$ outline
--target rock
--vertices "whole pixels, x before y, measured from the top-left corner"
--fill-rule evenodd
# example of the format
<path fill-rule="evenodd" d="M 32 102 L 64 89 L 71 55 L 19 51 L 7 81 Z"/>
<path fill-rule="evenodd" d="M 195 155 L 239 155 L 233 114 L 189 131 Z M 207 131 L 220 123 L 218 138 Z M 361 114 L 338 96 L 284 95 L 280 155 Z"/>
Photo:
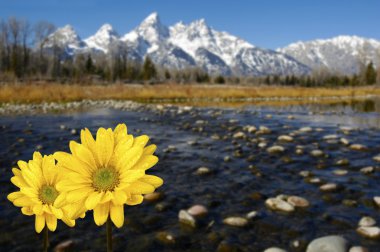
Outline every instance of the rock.
<path fill-rule="evenodd" d="M 288 252 L 286 250 L 276 247 L 273 247 L 269 248 L 263 251 L 266 252 Z"/>
<path fill-rule="evenodd" d="M 338 136 L 336 135 L 330 134 L 332 135 L 327 135 L 322 138 L 325 140 L 334 140 L 338 138 Z"/>
<path fill-rule="evenodd" d="M 223 223 L 230 226 L 239 227 L 243 227 L 248 225 L 248 220 L 246 218 L 238 217 L 228 217 L 223 220 Z"/>
<path fill-rule="evenodd" d="M 344 138 L 342 138 L 341 137 L 340 142 L 345 145 L 349 145 L 349 143 L 350 143 L 348 139 Z"/>
<path fill-rule="evenodd" d="M 271 131 L 268 127 L 262 126 L 260 126 L 258 131 L 256 131 L 256 134 L 270 134 L 271 132 Z"/>
<path fill-rule="evenodd" d="M 297 148 L 296 151 L 297 156 L 298 155 L 302 155 L 304 153 L 303 149 L 301 149 Z"/>
<path fill-rule="evenodd" d="M 312 130 L 312 128 L 310 127 L 303 127 L 299 129 L 299 131 L 304 133 L 309 132 L 313 131 Z"/>
<path fill-rule="evenodd" d="M 227 162 L 231 161 L 231 157 L 229 156 L 225 156 L 223 160 L 225 161 L 223 162 Z"/>
<path fill-rule="evenodd" d="M 335 175 L 342 176 L 346 175 L 348 172 L 347 170 L 337 169 L 338 170 L 334 170 L 333 172 Z"/>
<path fill-rule="evenodd" d="M 71 131 L 70 131 L 72 135 L 76 135 L 77 134 L 77 130 L 75 129 L 71 129 Z"/>
<path fill-rule="evenodd" d="M 245 216 L 249 219 L 252 219 L 256 217 L 257 215 L 258 217 L 258 212 L 256 211 L 252 211 L 250 212 Z"/>
<path fill-rule="evenodd" d="M 300 171 L 299 174 L 300 176 L 305 177 L 310 177 L 311 176 L 311 172 L 309 171 L 303 170 L 305 171 Z"/>
<path fill-rule="evenodd" d="M 368 149 L 367 147 L 361 144 L 353 144 L 348 147 L 352 150 L 360 151 L 364 151 Z"/>
<path fill-rule="evenodd" d="M 380 196 L 376 196 L 373 198 L 375 203 L 379 208 L 380 206 Z"/>
<path fill-rule="evenodd" d="M 360 169 L 360 173 L 361 172 L 364 174 L 369 174 L 374 172 L 375 171 L 374 167 L 370 166 L 369 167 L 365 167 Z"/>
<path fill-rule="evenodd" d="M 286 135 L 282 135 L 278 137 L 278 140 L 281 141 L 288 142 L 292 142 L 293 141 L 293 137 Z"/>
<path fill-rule="evenodd" d="M 273 153 L 280 153 L 285 151 L 285 148 L 281 146 L 275 145 L 276 146 L 272 146 L 267 149 L 267 152 L 272 154 Z"/>
<path fill-rule="evenodd" d="M 360 228 L 361 227 L 370 227 L 375 225 L 376 223 L 375 219 L 372 219 L 374 218 L 367 216 L 365 216 L 361 218 L 358 224 Z"/>
<path fill-rule="evenodd" d="M 171 245 L 175 244 L 175 239 L 173 235 L 165 231 L 161 231 L 163 232 L 158 232 L 156 235 L 156 239 L 162 244 L 167 245 Z"/>
<path fill-rule="evenodd" d="M 359 227 L 356 231 L 362 236 L 367 238 L 374 239 L 379 239 L 380 237 L 380 228 L 378 227 Z"/>
<path fill-rule="evenodd" d="M 368 249 L 364 248 L 366 247 L 357 246 L 353 246 L 355 247 L 351 247 L 349 251 L 350 252 L 369 252 Z"/>
<path fill-rule="evenodd" d="M 205 206 L 201 205 L 195 205 L 191 207 L 186 211 L 189 213 L 189 214 L 195 217 L 203 216 L 207 214 L 208 212 L 207 208 Z"/>
<path fill-rule="evenodd" d="M 194 217 L 185 210 L 180 210 L 179 214 L 178 215 L 179 221 L 184 224 L 188 225 L 192 227 L 196 227 L 196 221 Z"/>
<path fill-rule="evenodd" d="M 65 125 L 61 124 L 60 127 L 61 130 L 64 130 L 68 127 Z"/>
<path fill-rule="evenodd" d="M 337 184 L 333 183 L 328 183 L 326 184 L 325 184 L 321 186 L 320 185 L 320 190 L 326 192 L 331 192 L 336 190 L 337 188 Z"/>
<path fill-rule="evenodd" d="M 324 155 L 324 152 L 320 150 L 316 149 L 318 150 L 313 150 L 309 153 L 314 157 L 320 157 Z"/>
<path fill-rule="evenodd" d="M 309 206 L 310 205 L 308 201 L 305 199 L 301 197 L 297 196 L 291 196 L 287 198 L 287 202 L 295 207 L 297 207 L 304 208 Z"/>
<path fill-rule="evenodd" d="M 295 119 L 296 118 L 292 115 L 289 115 L 287 118 L 291 120 Z"/>
<path fill-rule="evenodd" d="M 258 145 L 259 148 L 265 148 L 267 145 L 267 143 L 265 142 L 260 142 Z"/>
<path fill-rule="evenodd" d="M 154 193 L 145 194 L 144 196 L 144 200 L 145 200 L 149 202 L 155 202 L 161 199 L 163 195 L 161 192 L 152 192 Z"/>
<path fill-rule="evenodd" d="M 57 247 L 54 248 L 54 252 L 59 252 L 72 251 L 74 246 L 75 246 L 75 241 L 73 240 L 69 240 L 62 242 L 55 246 Z"/>
<path fill-rule="evenodd" d="M 292 212 L 295 210 L 294 206 L 283 200 L 279 198 L 270 198 L 265 201 L 266 206 L 273 210 L 277 210 L 287 212 Z"/>
<path fill-rule="evenodd" d="M 211 173 L 211 170 L 209 168 L 205 167 L 200 167 L 196 170 L 195 174 L 198 175 L 206 175 Z"/>
<path fill-rule="evenodd" d="M 348 241 L 342 237 L 340 236 L 326 236 L 313 240 L 308 246 L 306 252 L 347 252 L 348 248 Z"/>
<path fill-rule="evenodd" d="M 373 160 L 377 162 L 380 162 L 380 155 L 378 155 L 374 157 L 373 156 Z"/>
<path fill-rule="evenodd" d="M 336 164 L 337 165 L 343 166 L 348 165 L 349 165 L 349 160 L 347 159 L 341 159 L 337 161 Z"/>
<path fill-rule="evenodd" d="M 256 127 L 251 125 L 248 125 L 243 128 L 243 129 L 249 133 L 253 133 L 258 129 Z"/>
<path fill-rule="evenodd" d="M 246 136 L 244 132 L 238 132 L 234 134 L 233 137 L 233 138 L 238 139 L 244 139 Z"/>
<path fill-rule="evenodd" d="M 310 183 L 315 184 L 320 184 L 322 182 L 320 178 L 314 177 L 316 178 L 311 178 L 309 181 Z"/>

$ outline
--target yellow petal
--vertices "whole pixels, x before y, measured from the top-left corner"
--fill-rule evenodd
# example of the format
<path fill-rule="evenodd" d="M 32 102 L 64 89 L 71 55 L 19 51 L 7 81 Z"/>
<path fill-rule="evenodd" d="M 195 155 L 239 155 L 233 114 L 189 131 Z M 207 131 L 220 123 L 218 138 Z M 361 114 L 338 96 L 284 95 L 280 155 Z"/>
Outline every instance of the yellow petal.
<path fill-rule="evenodd" d="M 143 150 L 141 147 L 134 147 L 130 149 L 120 157 L 119 161 L 117 164 L 117 170 L 121 172 L 129 169 L 133 167 L 139 160 L 142 154 Z"/>
<path fill-rule="evenodd" d="M 142 170 L 125 170 L 120 176 L 120 184 L 124 184 L 126 183 L 128 184 L 134 182 L 145 175 L 145 172 Z"/>
<path fill-rule="evenodd" d="M 75 225 L 75 220 L 70 219 L 64 216 L 62 219 L 63 222 L 70 227 L 74 227 Z"/>
<path fill-rule="evenodd" d="M 31 207 L 22 207 L 21 210 L 24 215 L 30 216 L 34 215 L 33 211 Z"/>
<path fill-rule="evenodd" d="M 12 202 L 17 199 L 25 196 L 24 195 L 21 191 L 15 191 L 17 192 L 13 192 L 9 194 L 8 193 L 7 199 Z"/>
<path fill-rule="evenodd" d="M 47 156 L 44 156 L 42 160 L 42 167 L 43 175 L 47 184 L 53 185 L 55 181 L 57 172 L 55 164 L 55 160 L 53 156 L 51 155 Z"/>
<path fill-rule="evenodd" d="M 54 215 L 48 214 L 45 215 L 46 221 L 46 223 L 49 230 L 53 232 L 56 230 L 57 224 L 57 219 Z"/>
<path fill-rule="evenodd" d="M 104 192 L 99 192 L 95 191 L 91 193 L 90 193 L 87 198 L 85 202 L 85 205 L 88 210 L 92 210 L 93 209 L 98 205 L 104 194 Z"/>
<path fill-rule="evenodd" d="M 20 169 L 16 168 L 12 168 L 12 174 L 13 172 L 14 176 L 18 177 L 16 176 L 22 176 L 21 171 Z"/>
<path fill-rule="evenodd" d="M 37 151 L 33 153 L 33 160 L 37 162 L 38 166 L 41 166 L 43 157 L 42 156 L 40 152 Z"/>
<path fill-rule="evenodd" d="M 144 156 L 134 165 L 132 169 L 140 169 L 145 171 L 146 170 L 152 167 L 158 162 L 158 158 L 156 156 L 150 155 L 148 156 Z"/>
<path fill-rule="evenodd" d="M 50 209 L 54 216 L 58 219 L 62 219 L 63 217 L 63 211 L 61 209 L 57 209 L 57 208 L 53 206 L 49 206 Z"/>
<path fill-rule="evenodd" d="M 143 155 L 151 155 L 156 151 L 157 147 L 157 146 L 153 144 L 151 145 L 150 145 L 144 148 Z"/>
<path fill-rule="evenodd" d="M 33 209 L 34 214 L 38 215 L 42 215 L 43 213 L 43 208 L 42 204 L 38 204 L 34 205 L 32 209 Z"/>
<path fill-rule="evenodd" d="M 134 181 L 127 189 L 127 191 L 131 193 L 132 194 L 146 194 L 154 192 L 155 188 L 151 185 L 150 184 L 138 181 Z"/>
<path fill-rule="evenodd" d="M 73 172 L 86 176 L 90 176 L 92 172 L 92 168 L 90 167 L 85 163 L 84 163 L 72 155 L 68 153 L 62 152 L 58 152 L 54 153 L 54 158 L 58 160 L 58 165 Z"/>
<path fill-rule="evenodd" d="M 102 198 L 99 203 L 102 204 L 103 204 L 112 200 L 113 198 L 114 197 L 112 192 L 108 191 L 106 192 L 105 192 L 103 197 Z"/>
<path fill-rule="evenodd" d="M 141 135 L 143 136 L 139 136 L 134 139 L 133 147 L 139 147 L 144 148 L 148 141 L 149 141 L 149 137 L 146 135 Z"/>
<path fill-rule="evenodd" d="M 127 196 L 125 192 L 122 190 L 115 190 L 113 197 L 112 202 L 114 205 L 121 205 L 125 204 L 126 200 L 127 200 Z"/>
<path fill-rule="evenodd" d="M 144 175 L 143 177 L 138 180 L 149 184 L 150 184 L 156 188 L 157 188 L 163 184 L 163 180 L 159 177 L 152 175 Z"/>
<path fill-rule="evenodd" d="M 131 195 L 131 197 L 127 198 L 126 204 L 129 205 L 134 205 L 141 204 L 143 201 L 143 196 L 141 195 Z"/>
<path fill-rule="evenodd" d="M 13 201 L 13 204 L 18 207 L 21 207 L 33 205 L 34 203 L 29 197 L 25 196 L 18 198 Z"/>
<path fill-rule="evenodd" d="M 101 128 L 97 131 L 96 142 L 96 146 L 97 156 L 101 166 L 103 167 L 107 167 L 109 160 L 110 160 L 114 150 L 114 138 L 112 130 L 107 130 L 103 128 Z"/>
<path fill-rule="evenodd" d="M 16 186 L 20 188 L 24 187 L 25 186 L 29 186 L 25 181 L 22 176 L 14 176 L 11 178 L 11 182 Z"/>
<path fill-rule="evenodd" d="M 70 141 L 70 149 L 73 154 L 81 161 L 85 163 L 91 168 L 92 168 L 92 171 L 96 169 L 97 165 L 95 161 L 94 157 L 92 153 L 88 148 L 81 144 L 79 144 L 74 141 Z"/>
<path fill-rule="evenodd" d="M 124 222 L 124 206 L 122 205 L 113 205 L 111 206 L 110 207 L 110 216 L 112 221 L 115 225 L 117 228 L 121 228 L 123 226 Z"/>
<path fill-rule="evenodd" d="M 44 215 L 36 215 L 35 220 L 35 229 L 37 233 L 40 233 L 43 229 L 45 226 L 45 219 Z"/>
<path fill-rule="evenodd" d="M 109 215 L 109 203 L 104 203 L 106 204 L 100 204 L 95 207 L 93 211 L 94 218 L 95 224 L 99 226 L 103 225 L 106 221 Z"/>
<path fill-rule="evenodd" d="M 70 180 L 68 179 L 64 179 L 56 184 L 56 189 L 61 192 L 66 191 L 77 190 L 81 189 L 86 188 L 88 187 L 88 183 L 74 183 Z M 79 173 L 78 176 L 80 176 Z"/>
<path fill-rule="evenodd" d="M 121 140 L 127 136 L 127 126 L 124 124 L 118 124 L 115 129 L 114 131 L 114 135 L 115 141 L 116 144 L 120 142 L 120 140 Z"/>
<path fill-rule="evenodd" d="M 41 183 L 39 177 L 38 177 L 29 169 L 27 169 L 22 171 L 24 179 L 29 186 L 32 187 L 36 188 L 40 188 Z M 30 163 L 29 166 L 31 165 Z"/>
<path fill-rule="evenodd" d="M 34 188 L 28 187 L 24 187 L 19 190 L 26 196 L 32 198 L 34 198 L 38 197 L 38 191 Z"/>
<path fill-rule="evenodd" d="M 60 193 L 57 197 L 54 202 L 54 206 L 57 208 L 60 208 L 69 203 L 65 201 L 67 200 L 66 199 L 67 193 L 65 192 L 61 192 L 63 193 Z"/>
<path fill-rule="evenodd" d="M 88 196 L 93 190 L 92 189 L 88 187 L 84 187 L 76 190 L 70 191 L 67 194 L 66 199 L 69 203 L 73 203 L 82 200 Z"/>
<path fill-rule="evenodd" d="M 17 162 L 18 166 L 20 167 L 21 171 L 26 170 L 30 169 L 29 168 L 27 162 L 21 160 Z"/>

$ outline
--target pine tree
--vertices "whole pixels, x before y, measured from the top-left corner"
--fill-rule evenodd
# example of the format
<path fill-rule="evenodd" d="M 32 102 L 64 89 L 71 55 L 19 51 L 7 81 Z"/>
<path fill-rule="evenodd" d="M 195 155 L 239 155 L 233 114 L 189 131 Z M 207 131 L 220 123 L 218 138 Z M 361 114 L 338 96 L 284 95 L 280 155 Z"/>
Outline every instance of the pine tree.
<path fill-rule="evenodd" d="M 86 67 L 86 71 L 89 75 L 90 74 L 94 72 L 94 65 L 92 60 L 91 55 L 88 55 L 86 62 L 85 69 Z"/>
<path fill-rule="evenodd" d="M 220 75 L 218 76 L 214 79 L 214 83 L 219 84 L 224 84 L 225 82 L 225 80 L 223 76 Z"/>
<path fill-rule="evenodd" d="M 150 80 L 155 79 L 157 75 L 157 71 L 155 66 L 151 59 L 147 56 L 145 59 L 143 66 L 142 72 L 142 76 L 143 80 L 147 81 Z"/>
<path fill-rule="evenodd" d="M 372 62 L 370 62 L 367 66 L 366 68 L 365 77 L 366 84 L 371 85 L 375 84 L 376 82 L 376 78 L 377 76 L 376 71 L 374 67 Z"/>

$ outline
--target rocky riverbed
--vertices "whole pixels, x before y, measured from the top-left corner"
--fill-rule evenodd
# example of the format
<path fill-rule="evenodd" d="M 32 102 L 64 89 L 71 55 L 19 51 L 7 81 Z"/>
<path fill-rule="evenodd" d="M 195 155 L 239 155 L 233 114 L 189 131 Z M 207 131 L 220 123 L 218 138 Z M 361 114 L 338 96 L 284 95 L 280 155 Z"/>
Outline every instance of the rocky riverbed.
<path fill-rule="evenodd" d="M 127 123 L 129 132 L 135 135 L 146 134 L 151 137 L 151 143 L 157 144 L 160 161 L 150 172 L 165 179 L 165 183 L 155 194 L 147 195 L 144 203 L 139 206 L 125 208 L 126 224 L 122 229 L 113 229 L 115 251 L 300 251 L 315 252 L 327 247 L 331 251 L 380 251 L 380 185 L 380 128 L 375 124 L 356 124 L 343 118 L 354 118 L 358 113 L 351 114 L 346 111 L 314 111 L 308 107 L 270 108 L 250 106 L 238 109 L 207 108 L 155 105 L 143 105 L 138 103 L 109 101 L 99 102 L 84 101 L 62 105 L 57 104 L 33 105 L 7 105 L 0 108 L 0 167 L 1 175 L 0 212 L 0 246 L 2 251 L 39 251 L 42 241 L 34 230 L 34 219 L 23 215 L 6 199 L 6 195 L 16 188 L 8 181 L 12 175 L 11 170 L 18 160 L 28 160 L 36 149 L 47 155 L 56 150 L 68 150 L 68 140 L 79 140 L 80 129 L 86 127 L 94 132 L 99 127 L 113 127 L 120 122 Z M 83 220 L 79 220 L 75 230 L 59 224 L 57 231 L 51 235 L 51 247 L 59 251 L 105 251 L 105 228 L 95 226 L 91 213 Z M 359 115 L 364 121 L 377 120 L 378 112 Z"/>

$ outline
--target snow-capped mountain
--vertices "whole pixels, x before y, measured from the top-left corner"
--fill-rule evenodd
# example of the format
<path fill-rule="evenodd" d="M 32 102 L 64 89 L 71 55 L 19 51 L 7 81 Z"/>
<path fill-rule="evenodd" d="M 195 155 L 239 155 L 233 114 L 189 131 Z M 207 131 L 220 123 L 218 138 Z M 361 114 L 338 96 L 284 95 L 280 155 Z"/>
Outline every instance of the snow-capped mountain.
<path fill-rule="evenodd" d="M 320 39 L 311 41 L 303 42 L 302 41 L 291 44 L 283 48 L 277 49 L 277 51 L 292 56 L 292 57 L 313 69 L 325 68 L 331 71 L 334 71 L 338 73 L 349 74 L 357 73 L 361 67 L 371 61 L 378 66 L 380 63 L 380 41 L 354 36 L 338 36 L 333 38 L 322 40 Z"/>
<path fill-rule="evenodd" d="M 147 55 L 160 67 L 180 69 L 189 68 L 200 68 L 214 75 L 219 74 L 228 75 L 232 74 L 249 76 L 274 75 L 302 75 L 310 72 L 310 68 L 291 57 L 280 52 L 259 48 L 245 41 L 226 32 L 217 31 L 207 25 L 204 19 L 195 21 L 187 25 L 181 22 L 169 27 L 163 25 L 157 13 L 152 13 L 133 30 L 121 37 L 115 32 L 109 24 L 104 25 L 92 36 L 82 41 L 70 25 L 59 29 L 49 37 L 56 40 L 63 39 L 57 44 L 65 48 L 66 53 L 71 56 L 78 53 L 110 53 L 111 46 L 115 49 L 115 43 L 122 43 L 127 49 L 128 57 L 133 60 L 142 61 Z M 49 43 L 46 47 L 51 47 L 54 43 Z"/>
<path fill-rule="evenodd" d="M 112 27 L 110 24 L 104 24 L 94 35 L 84 40 L 84 41 L 89 48 L 101 51 L 105 53 L 107 53 L 111 44 L 115 42 L 119 41 L 120 38 L 118 34 Z"/>

